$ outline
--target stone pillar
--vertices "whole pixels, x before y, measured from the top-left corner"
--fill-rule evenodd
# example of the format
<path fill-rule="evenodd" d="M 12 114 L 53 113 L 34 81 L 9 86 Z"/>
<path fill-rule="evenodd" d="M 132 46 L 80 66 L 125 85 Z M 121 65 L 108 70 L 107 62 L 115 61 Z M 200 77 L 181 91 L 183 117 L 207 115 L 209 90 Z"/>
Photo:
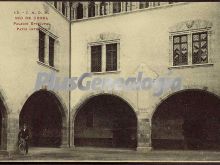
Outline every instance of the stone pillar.
<path fill-rule="evenodd" d="M 95 11 L 95 16 L 100 16 L 100 2 L 95 2 L 95 6 L 96 10 L 95 8 L 96 13 Z"/>
<path fill-rule="evenodd" d="M 109 2 L 109 7 L 108 14 L 111 14 L 109 15 L 113 14 L 113 2 Z"/>
<path fill-rule="evenodd" d="M 76 20 L 77 18 L 77 8 L 72 7 L 71 10 L 72 8 L 72 15 L 71 13 L 72 19 L 70 20 Z"/>
<path fill-rule="evenodd" d="M 83 18 L 88 18 L 88 3 L 84 3 L 83 6 Z"/>
<path fill-rule="evenodd" d="M 64 148 L 70 147 L 69 146 L 69 113 L 67 112 L 63 112 L 66 114 L 64 115 L 63 113 L 62 118 L 62 122 L 63 120 L 62 125 L 62 130 L 61 134 L 62 132 L 61 141 L 61 146 L 59 147 Z"/>
<path fill-rule="evenodd" d="M 8 122 L 7 137 L 7 151 L 10 153 L 16 152 L 18 148 L 17 145 L 18 147 L 18 141 L 19 125 L 19 114 L 11 113 L 13 114 L 9 114 L 8 118 Z"/>
<path fill-rule="evenodd" d="M 106 8 L 106 15 L 110 14 L 109 13 L 109 10 L 110 2 L 105 2 L 107 3 Z"/>
<path fill-rule="evenodd" d="M 130 6 L 131 4 L 130 10 L 132 11 L 138 9 L 138 2 L 131 2 Z"/>
<path fill-rule="evenodd" d="M 71 148 L 75 148 L 74 139 L 74 125 L 75 127 L 74 123 L 75 117 L 72 116 L 75 116 L 76 111 L 75 113 L 75 111 L 71 111 L 70 114 L 71 117 L 69 123 L 71 124 L 69 125 L 70 129 L 69 127 L 70 133 L 69 131 L 70 137 L 70 146 Z"/>
<path fill-rule="evenodd" d="M 65 7 L 66 12 L 66 16 L 70 21 L 70 7 L 69 2 L 66 2 L 66 9 Z"/>
<path fill-rule="evenodd" d="M 75 148 L 74 139 L 74 123 L 71 119 L 71 121 L 70 124 L 71 122 L 70 129 L 70 146 L 71 148 Z"/>
<path fill-rule="evenodd" d="M 138 128 L 137 132 L 138 136 L 137 145 L 137 151 L 145 152 L 151 150 L 151 132 L 150 121 L 148 117 L 145 116 L 147 115 L 143 113 L 139 113 L 138 116 Z"/>
<path fill-rule="evenodd" d="M 61 13 L 62 9 L 62 2 L 61 1 L 57 1 L 57 8 Z"/>
<path fill-rule="evenodd" d="M 120 11 L 125 12 L 126 10 L 126 3 L 128 2 L 122 2 L 122 10 Z"/>
<path fill-rule="evenodd" d="M 65 148 L 69 147 L 68 140 L 68 127 L 66 124 L 64 127 L 63 125 L 62 131 L 62 135 L 61 146 L 59 147 L 64 148 Z"/>

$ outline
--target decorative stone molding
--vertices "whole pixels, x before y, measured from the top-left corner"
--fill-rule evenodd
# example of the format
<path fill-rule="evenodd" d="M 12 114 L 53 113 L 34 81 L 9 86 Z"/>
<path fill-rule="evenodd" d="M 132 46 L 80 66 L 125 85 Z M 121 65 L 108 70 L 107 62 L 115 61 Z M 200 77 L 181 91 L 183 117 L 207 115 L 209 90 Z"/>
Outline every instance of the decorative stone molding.
<path fill-rule="evenodd" d="M 196 20 L 190 20 L 182 22 L 179 23 L 174 25 L 169 28 L 169 69 L 174 68 L 182 68 L 200 66 L 207 66 L 207 63 L 210 67 L 210 63 L 212 65 L 213 59 L 212 55 L 213 50 L 212 49 L 213 45 L 212 44 L 213 40 L 213 36 L 212 35 L 213 31 L 212 26 L 213 26 L 212 22 L 205 20 L 198 19 Z M 200 33 L 202 32 L 206 32 L 208 36 L 207 38 L 208 48 L 208 62 L 206 63 L 202 63 L 196 64 L 192 62 L 192 49 L 193 51 L 192 44 L 192 37 L 194 33 Z M 173 37 L 177 35 L 187 35 L 187 47 L 188 45 L 187 51 L 188 51 L 187 55 L 188 57 L 187 64 L 183 65 L 174 65 L 173 62 Z"/>
<path fill-rule="evenodd" d="M 186 31 L 198 29 L 205 29 L 210 28 L 212 27 L 212 23 L 209 21 L 203 20 L 197 19 L 199 20 L 190 20 L 182 22 L 179 23 L 169 28 L 169 32 L 175 32 Z"/>
<path fill-rule="evenodd" d="M 112 40 L 119 40 L 120 39 L 120 35 L 115 33 L 104 32 L 104 33 L 99 34 L 92 38 L 90 38 L 88 42 L 100 42 Z"/>

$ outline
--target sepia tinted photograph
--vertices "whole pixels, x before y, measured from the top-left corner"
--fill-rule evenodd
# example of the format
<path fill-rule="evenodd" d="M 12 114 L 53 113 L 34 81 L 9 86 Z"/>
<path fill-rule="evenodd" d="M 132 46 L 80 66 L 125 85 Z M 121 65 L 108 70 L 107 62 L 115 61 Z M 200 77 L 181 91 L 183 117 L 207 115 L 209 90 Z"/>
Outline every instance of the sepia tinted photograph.
<path fill-rule="evenodd" d="M 195 162 L 220 161 L 220 2 L 194 2 L 122 1 L 73 1 L 0 1 L 0 45 L 0 162 L 42 162 L 137 162 Z"/>

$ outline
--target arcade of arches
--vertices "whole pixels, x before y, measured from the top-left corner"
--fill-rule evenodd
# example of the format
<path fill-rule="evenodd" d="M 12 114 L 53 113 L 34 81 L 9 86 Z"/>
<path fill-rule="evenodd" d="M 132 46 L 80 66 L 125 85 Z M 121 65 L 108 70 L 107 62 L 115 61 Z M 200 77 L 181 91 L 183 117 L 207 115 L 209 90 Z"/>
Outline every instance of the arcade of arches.
<path fill-rule="evenodd" d="M 79 108 L 74 121 L 74 142 L 75 146 L 86 146 L 101 147 L 124 148 L 137 148 L 137 120 L 136 115 L 131 107 L 124 101 L 118 97 L 111 95 L 98 95 L 100 96 L 95 96 L 89 99 Z"/>
<path fill-rule="evenodd" d="M 179 92 L 169 97 L 159 105 L 154 114 L 152 118 L 152 145 L 153 149 L 190 149 L 213 150 L 220 149 L 220 99 L 216 96 L 207 92 L 199 90 L 187 90 L 185 91 Z"/>
<path fill-rule="evenodd" d="M 153 115 L 151 121 L 152 125 L 151 128 L 146 125 L 141 125 L 149 121 L 144 119 L 143 122 L 137 120 L 136 114 L 130 105 L 120 97 L 108 94 L 94 96 L 86 100 L 77 110 L 73 122 L 74 133 L 72 137 L 75 146 L 85 147 L 89 146 L 98 147 L 125 148 L 134 149 L 140 144 L 146 144 L 149 139 L 143 136 L 151 132 L 151 145 L 153 149 L 177 149 L 220 150 L 220 99 L 215 95 L 205 91 L 199 90 L 185 90 L 176 93 L 170 96 L 166 99 L 158 106 Z M 66 137 L 67 132 L 63 133 L 66 118 L 63 107 L 57 97 L 53 93 L 42 90 L 31 95 L 25 103 L 20 113 L 19 122 L 20 126 L 27 123 L 31 131 L 31 139 L 30 146 L 53 147 L 57 147 L 62 146 L 64 133 Z M 7 139 L 7 119 L 6 108 L 0 98 L 0 138 L 1 149 L 6 149 Z"/>

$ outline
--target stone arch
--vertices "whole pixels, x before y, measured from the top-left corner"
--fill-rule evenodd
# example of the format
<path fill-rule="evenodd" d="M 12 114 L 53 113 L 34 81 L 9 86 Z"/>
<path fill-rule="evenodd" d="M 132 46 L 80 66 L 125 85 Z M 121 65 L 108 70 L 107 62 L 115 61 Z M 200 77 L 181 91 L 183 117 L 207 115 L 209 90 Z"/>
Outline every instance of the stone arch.
<path fill-rule="evenodd" d="M 137 108 L 136 106 L 130 99 L 123 95 L 119 93 L 117 93 L 113 91 L 111 93 L 107 92 L 93 92 L 85 95 L 81 97 L 81 98 L 76 105 L 72 108 L 72 112 L 74 112 L 72 119 L 74 120 L 77 114 L 77 111 L 80 107 L 81 106 L 87 101 L 85 100 L 88 100 L 93 97 L 95 96 L 104 95 L 112 95 L 120 98 L 125 102 L 131 106 L 131 107 L 134 111 L 134 114 L 135 112 L 137 117 Z"/>
<path fill-rule="evenodd" d="M 197 85 L 192 85 L 194 86 L 188 85 L 190 86 L 184 86 L 181 90 L 174 92 L 173 91 L 169 91 L 165 93 L 164 93 L 159 97 L 158 98 L 155 102 L 155 104 L 151 107 L 152 111 L 151 111 L 149 116 L 150 120 L 151 120 L 153 115 L 157 109 L 160 104 L 165 100 L 171 96 L 177 94 L 177 93 L 189 90 L 196 90 L 205 91 L 218 97 L 219 97 L 220 93 L 219 91 L 219 93 L 215 90 L 214 89 L 203 86 Z M 151 121 L 149 122 L 151 123 Z"/>
<path fill-rule="evenodd" d="M 220 144 L 217 144 L 220 133 L 216 127 L 220 127 L 220 97 L 216 94 L 207 90 L 201 89 L 196 89 L 190 88 L 175 92 L 165 97 L 156 107 L 151 117 L 151 135 L 152 147 L 155 149 L 216 149 L 220 149 Z"/>
<path fill-rule="evenodd" d="M 32 123 L 31 126 L 32 127 L 38 128 L 32 125 L 35 119 L 33 114 L 36 113 L 37 115 L 50 116 L 46 113 L 50 113 L 50 115 L 52 115 L 51 113 L 57 114 L 57 118 L 53 119 L 56 120 L 59 124 L 59 134 L 60 140 L 59 145 L 55 145 L 58 147 L 59 146 L 67 146 L 67 136 L 68 132 L 67 127 L 68 129 L 67 116 L 67 108 L 62 98 L 56 92 L 43 89 L 42 89 L 29 94 L 31 95 L 26 95 L 25 100 L 19 113 L 19 123 L 20 127 L 25 123 L 27 122 Z M 51 131 L 52 127 L 47 128 L 46 129 L 47 125 L 44 129 L 45 129 L 49 132 Z M 48 98 L 47 103 L 45 102 L 44 98 Z M 42 108 L 46 111 L 44 111 L 40 112 Z M 55 111 L 52 110 L 52 106 L 54 107 Z M 44 108 L 49 105 L 48 109 Z M 32 144 L 36 147 L 38 145 Z M 43 100 L 40 100 L 42 96 Z M 34 134 L 37 135 L 36 131 Z M 31 102 L 32 103 L 34 104 L 32 106 Z M 39 111 L 37 113 L 36 109 L 37 110 Z M 34 107 L 38 107 L 38 109 L 36 108 Z M 34 111 L 35 108 L 35 113 Z M 27 114 L 30 113 L 32 114 Z M 42 114 L 45 113 L 44 115 Z M 43 125 L 42 128 L 43 129 Z"/>
<path fill-rule="evenodd" d="M 133 115 L 130 116 L 134 116 L 131 118 L 133 118 L 136 124 L 134 124 L 136 130 L 134 130 L 135 134 L 130 136 L 135 136 L 134 138 L 136 142 L 135 142 L 130 145 L 127 146 L 129 146 L 132 148 L 134 147 L 135 149 L 137 146 L 137 126 L 138 122 L 137 115 L 135 111 L 134 106 L 130 104 L 127 100 L 120 96 L 116 94 L 104 93 L 97 93 L 95 94 L 90 94 L 89 96 L 87 95 L 83 100 L 83 102 L 81 98 L 81 102 L 76 106 L 75 107 L 75 113 L 71 116 L 73 116 L 72 121 L 73 122 L 71 122 L 73 126 L 72 131 L 73 131 L 72 133 L 73 141 L 76 133 L 75 132 L 77 126 L 76 125 L 77 117 L 82 114 L 82 111 L 84 111 L 85 106 L 89 104 L 92 101 L 90 100 L 98 99 L 104 97 L 112 98 L 117 99 L 118 99 L 118 101 L 122 102 L 122 103 L 127 105 L 129 109 L 126 109 L 126 107 L 122 107 L 125 109 L 130 111 L 130 110 L 132 111 L 128 113 Z M 119 144 L 120 145 L 113 145 L 111 146 L 107 145 L 107 147 L 111 147 L 115 148 L 114 146 L 116 146 L 116 148 L 121 145 Z M 105 111 L 104 113 L 108 112 L 109 111 Z M 98 112 L 97 110 L 95 113 Z M 99 104 L 96 105 L 99 106 Z M 105 106 L 104 109 L 106 109 Z M 75 142 L 74 146 L 76 144 Z M 112 140 L 114 139 L 113 137 Z M 125 147 L 126 149 L 126 144 Z M 113 134 L 112 136 L 114 136 Z M 133 147 L 131 147 L 132 145 Z"/>

